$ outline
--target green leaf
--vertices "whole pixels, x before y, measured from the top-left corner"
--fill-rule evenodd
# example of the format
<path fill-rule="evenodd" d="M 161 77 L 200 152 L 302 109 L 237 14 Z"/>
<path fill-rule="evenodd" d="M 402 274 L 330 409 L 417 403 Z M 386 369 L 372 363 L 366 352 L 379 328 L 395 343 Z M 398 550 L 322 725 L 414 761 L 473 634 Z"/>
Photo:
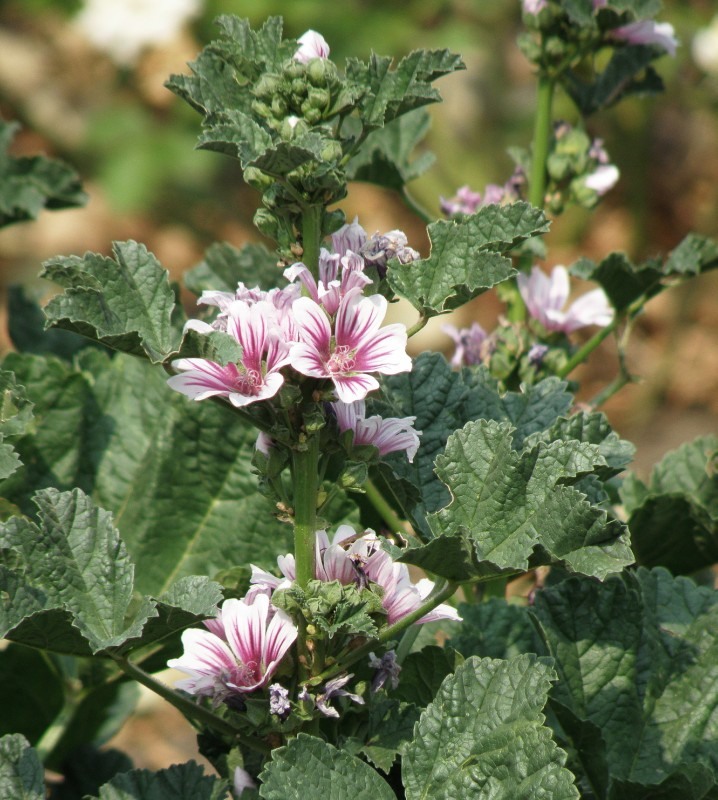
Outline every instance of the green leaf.
<path fill-rule="evenodd" d="M 536 653 L 540 655 L 544 653 L 544 647 L 532 623 L 527 607 L 510 604 L 500 598 L 492 598 L 487 601 L 471 605 L 465 604 L 460 605 L 459 612 L 463 622 L 457 634 L 448 643 L 465 657 L 475 656 L 507 659 L 525 653 Z"/>
<path fill-rule="evenodd" d="M 548 443 L 565 439 L 573 439 L 582 442 L 597 445 L 600 454 L 606 462 L 606 467 L 597 471 L 600 478 L 605 480 L 620 473 L 633 459 L 635 448 L 630 442 L 621 439 L 611 428 L 605 415 L 599 412 L 580 412 L 569 417 L 561 417 L 548 429 L 532 435 L 526 439 L 525 445 L 531 447 L 542 441 Z"/>
<path fill-rule="evenodd" d="M 463 580 L 473 575 L 489 576 L 508 571 L 522 571 L 541 564 L 560 563 L 572 571 L 604 577 L 634 562 L 622 524 L 608 517 L 605 511 L 590 504 L 584 495 L 568 484 L 607 465 L 597 446 L 571 439 L 527 447 L 518 453 L 512 446 L 514 429 L 506 423 L 479 420 L 450 435 L 444 454 L 436 459 L 436 472 L 451 492 L 452 500 L 447 507 L 430 516 L 429 522 L 437 538 L 426 546 L 409 551 L 400 559 L 454 580 Z"/>
<path fill-rule="evenodd" d="M 365 90 L 360 106 L 360 116 L 367 129 L 381 128 L 392 120 L 414 109 L 440 100 L 440 93 L 430 84 L 435 80 L 454 71 L 465 69 L 465 65 L 459 56 L 446 50 L 417 50 L 402 59 L 394 70 L 391 69 L 392 59 L 373 54 L 368 63 L 353 59 L 347 59 L 346 70 L 347 78 L 357 91 Z"/>
<path fill-rule="evenodd" d="M 415 148 L 425 138 L 430 126 L 429 114 L 422 108 L 403 116 L 389 123 L 385 127 L 372 132 L 363 143 L 359 151 L 348 164 L 346 177 L 350 180 L 363 181 L 399 191 L 408 183 L 424 173 L 433 163 L 435 159 L 432 153 L 425 152 L 412 160 Z"/>
<path fill-rule="evenodd" d="M 293 55 L 297 46 L 294 40 L 282 41 L 282 21 L 280 17 L 269 17 L 259 31 L 252 31 L 248 20 L 229 15 L 222 15 L 215 20 L 221 29 L 221 37 L 208 45 L 190 66 L 193 76 L 172 75 L 165 85 L 202 114 L 221 112 L 227 109 L 237 109 L 249 114 L 253 97 L 247 85 L 254 83 L 263 73 L 276 71 L 282 63 Z"/>
<path fill-rule="evenodd" d="M 10 594 L 3 604 L 11 625 L 0 630 L 0 636 L 12 631 L 12 619 L 20 621 L 29 614 L 24 602 L 28 592 L 32 592 L 38 602 L 35 611 L 63 609 L 71 613 L 75 624 L 94 652 L 119 645 L 129 638 L 138 636 L 153 608 L 145 602 L 129 628 L 126 621 L 133 592 L 133 566 L 108 513 L 93 506 L 90 500 L 79 490 L 64 494 L 49 488 L 35 496 L 40 522 L 39 526 L 24 518 L 13 517 L 0 528 L 0 547 L 16 551 L 22 557 L 22 579 L 25 589 L 18 598 Z"/>
<path fill-rule="evenodd" d="M 612 253 L 597 265 L 588 259 L 582 259 L 571 266 L 571 273 L 583 279 L 597 282 L 603 288 L 612 304 L 619 311 L 627 309 L 633 302 L 644 296 L 649 299 L 665 289 L 667 279 L 682 278 L 693 276 L 718 268 L 718 246 L 713 240 L 690 233 L 668 256 L 663 263 L 658 259 L 650 259 L 639 266 L 634 265 L 624 253 Z"/>
<path fill-rule="evenodd" d="M 397 757 L 402 751 L 406 743 L 412 739 L 414 727 L 419 718 L 420 709 L 412 704 L 403 703 L 375 694 L 371 694 L 368 702 L 366 722 L 366 728 L 361 739 L 348 741 L 343 748 L 352 754 L 361 753 L 377 767 L 388 774 Z"/>
<path fill-rule="evenodd" d="M 198 295 L 205 291 L 222 291 L 234 294 L 240 281 L 249 287 L 259 286 L 262 290 L 269 290 L 276 285 L 279 272 L 277 268 L 277 258 L 264 245 L 252 243 L 237 248 L 227 242 L 212 244 L 205 253 L 203 261 L 184 274 L 184 283 L 187 289 Z"/>
<path fill-rule="evenodd" d="M 717 791 L 718 750 L 715 743 L 718 738 L 718 602 L 714 592 L 696 586 L 686 578 L 673 578 L 664 569 L 641 570 L 601 582 L 572 578 L 537 594 L 534 611 L 560 679 L 552 695 L 552 706 L 598 798 L 661 797 L 668 785 L 697 788 L 712 771 L 710 797 Z M 692 798 L 707 796 L 702 789 L 682 796 Z M 632 795 L 627 787 L 634 785 L 644 788 Z"/>
<path fill-rule="evenodd" d="M 195 574 L 212 575 L 231 566 L 250 562 L 272 564 L 277 555 L 290 550 L 291 528 L 275 519 L 270 502 L 259 493 L 251 464 L 257 431 L 223 406 L 210 402 L 195 403 L 168 389 L 164 375 L 143 361 L 122 355 L 109 359 L 100 353 L 87 353 L 76 367 L 48 358 L 11 354 L 5 364 L 13 369 L 35 403 L 36 423 L 34 432 L 16 444 L 25 465 L 0 487 L 0 493 L 31 514 L 33 507 L 31 499 L 34 490 L 51 486 L 65 491 L 79 485 L 99 505 L 113 513 L 114 521 L 136 565 L 135 586 L 140 592 L 157 597 L 168 590 L 177 578 Z"/>
<path fill-rule="evenodd" d="M 243 354 L 243 348 L 232 335 L 220 330 L 213 330 L 207 333 L 188 328 L 184 334 L 177 354 L 177 358 L 200 358 L 224 365 L 241 361 Z"/>
<path fill-rule="evenodd" d="M 433 536 L 426 521 L 426 514 L 438 510 L 449 502 L 450 496 L 445 486 L 434 474 L 434 460 L 444 449 L 449 435 L 469 421 L 483 419 L 511 422 L 515 427 L 512 446 L 520 447 L 527 436 L 546 429 L 571 407 L 574 398 L 566 390 L 566 383 L 555 378 L 546 379 L 531 387 L 523 387 L 521 392 L 501 392 L 497 381 L 483 368 L 454 371 L 441 354 L 425 352 L 416 357 L 411 372 L 384 378 L 382 383 L 383 399 L 370 401 L 370 412 L 387 417 L 416 416 L 415 428 L 422 431 L 420 448 L 412 464 L 403 456 L 389 456 L 383 465 L 394 472 L 395 480 L 388 483 L 393 490 L 397 485 L 396 478 L 410 483 L 421 493 L 420 503 L 407 496 L 408 506 L 404 508 L 427 540 Z"/>
<path fill-rule="evenodd" d="M 274 750 L 271 759 L 265 766 L 259 777 L 261 782 L 260 796 L 266 800 L 305 800 L 309 797 L 327 797 L 336 800 L 395 800 L 395 796 L 389 786 L 374 769 L 359 759 L 317 738 L 301 733 L 285 746 Z"/>
<path fill-rule="evenodd" d="M 238 159 L 244 167 L 248 165 L 273 147 L 272 136 L 249 115 L 240 111 L 230 110 L 219 114 L 213 115 L 207 120 L 203 131 L 198 140 L 197 149 L 205 149 L 220 152 Z"/>
<path fill-rule="evenodd" d="M 31 423 L 33 418 L 32 410 L 33 404 L 27 397 L 24 387 L 18 385 L 14 374 L 8 371 L 0 370 L 0 480 L 8 478 L 22 465 L 19 457 L 12 446 L 3 441 L 8 438 L 14 439 L 23 434 Z"/>
<path fill-rule="evenodd" d="M 445 679 L 434 701 L 424 712 L 415 730 L 415 738 L 406 748 L 401 766 L 407 800 L 430 797 L 435 800 L 482 796 L 515 800 L 545 796 L 554 799 L 579 797 L 572 775 L 565 767 L 566 755 L 553 741 L 542 712 L 555 673 L 533 655 L 522 655 L 506 661 L 472 658 Z"/>
<path fill-rule="evenodd" d="M 431 242 L 431 252 L 429 258 L 406 264 L 392 263 L 387 273 L 387 279 L 394 290 L 409 300 L 422 315 L 430 317 L 457 308 L 495 285 L 516 275 L 510 260 L 504 255 L 523 240 L 548 230 L 549 224 L 542 212 L 526 203 L 520 202 L 508 206 L 488 205 L 474 214 L 449 221 L 439 221 L 428 226 L 428 231 Z"/>
<path fill-rule="evenodd" d="M 718 473 L 715 468 L 718 455 L 718 436 L 710 435 L 695 440 L 666 455 L 654 469 L 647 486 L 632 474 L 627 477 L 621 490 L 621 496 L 629 516 L 628 523 L 632 543 L 638 562 L 646 566 L 665 566 L 675 574 L 688 574 L 718 562 Z"/>
<path fill-rule="evenodd" d="M 615 49 L 607 66 L 590 82 L 586 81 L 575 72 L 571 71 L 564 73 L 563 83 L 566 89 L 584 116 L 588 116 L 601 109 L 611 107 L 626 97 L 634 95 L 647 96 L 662 92 L 664 88 L 663 81 L 650 63 L 665 53 L 653 47 L 628 45 Z"/>
<path fill-rule="evenodd" d="M 20 734 L 3 736 L 0 740 L 0 796 L 5 800 L 44 800 L 45 792 L 42 766 L 35 751 L 29 747 L 27 740 Z"/>
<path fill-rule="evenodd" d="M 80 179 L 75 170 L 59 161 L 42 156 L 26 157 L 14 157 L 8 154 L 8 148 L 20 126 L 16 123 L 9 123 L 0 119 L 0 227 L 27 220 L 36 219 L 42 209 L 59 209 L 85 206 L 87 195 L 82 191 Z"/>
<path fill-rule="evenodd" d="M 132 769 L 132 763 L 129 757 L 116 749 L 100 750 L 89 745 L 80 746 L 67 760 L 62 763 L 60 771 L 63 777 L 62 783 L 54 786 L 49 800 L 77 800 L 92 795 L 96 796 L 102 785 L 106 783 L 119 773 L 127 772 Z"/>
<path fill-rule="evenodd" d="M 79 333 L 117 350 L 147 357 L 154 363 L 162 363 L 176 348 L 181 333 L 173 320 L 175 295 L 168 281 L 168 273 L 143 245 L 130 241 L 113 244 L 114 259 L 89 252 L 83 256 L 58 257 L 45 262 L 42 276 L 57 283 L 65 289 L 64 293 L 53 298 L 45 308 L 48 324 Z"/>
<path fill-rule="evenodd" d="M 62 708 L 64 699 L 64 688 L 59 675 L 53 670 L 46 657 L 38 651 L 15 644 L 10 644 L 0 651 L 0 706 L 3 710 L 0 720 L 0 736 L 12 733 L 19 733 L 26 737 L 34 745 L 46 729 L 51 724 Z"/>
<path fill-rule="evenodd" d="M 461 655 L 451 648 L 444 648 L 432 645 L 417 652 L 410 653 L 403 662 L 400 676 L 399 687 L 391 692 L 392 697 L 422 708 L 426 707 L 435 697 L 445 677 L 451 674 L 464 660 Z"/>
<path fill-rule="evenodd" d="M 154 772 L 147 770 L 135 770 L 117 775 L 100 789 L 98 800 L 219 800 L 226 796 L 226 784 L 214 776 L 205 775 L 202 767 L 193 761 L 184 764 L 176 765 Z"/>

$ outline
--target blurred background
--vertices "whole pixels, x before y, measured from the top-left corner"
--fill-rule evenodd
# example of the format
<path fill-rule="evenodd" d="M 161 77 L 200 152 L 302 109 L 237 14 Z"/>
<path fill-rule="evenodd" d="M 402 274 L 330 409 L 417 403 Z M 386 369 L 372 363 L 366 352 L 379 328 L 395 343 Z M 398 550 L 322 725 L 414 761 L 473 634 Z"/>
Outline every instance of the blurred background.
<path fill-rule="evenodd" d="M 0 230 L 0 350 L 10 348 L 4 311 L 8 287 L 20 284 L 39 299 L 53 290 L 36 278 L 42 261 L 57 254 L 108 253 L 113 240 L 136 239 L 147 244 L 175 279 L 200 260 L 209 244 L 223 239 L 237 246 L 260 237 L 250 224 L 259 196 L 242 183 L 239 165 L 222 155 L 194 150 L 200 117 L 162 85 L 169 75 L 186 71 L 186 64 L 217 34 L 212 19 L 226 12 L 248 17 L 256 27 L 272 13 L 285 17 L 285 36 L 297 37 L 310 27 L 323 33 L 340 68 L 347 56 L 367 57 L 370 51 L 399 57 L 416 48 L 449 48 L 462 54 L 468 70 L 439 81 L 444 103 L 430 108 L 433 124 L 425 145 L 437 155 L 436 165 L 410 187 L 415 200 L 439 218 L 439 196 L 450 197 L 464 183 L 481 192 L 487 182 L 503 183 L 514 169 L 506 148 L 529 145 L 536 88 L 531 69 L 514 44 L 520 28 L 520 3 L 489 0 L 195 0 L 0 0 L 0 116 L 24 126 L 11 147 L 14 155 L 46 154 L 64 159 L 80 173 L 90 200 L 84 209 L 41 214 L 40 220 Z M 622 178 L 594 213 L 573 208 L 556 222 L 547 240 L 550 264 L 570 264 L 581 254 L 598 260 L 613 250 L 625 250 L 635 262 L 670 250 L 690 231 L 718 237 L 718 12 L 714 0 L 668 2 L 658 19 L 672 23 L 681 42 L 676 59 L 665 56 L 657 64 L 668 91 L 658 98 L 632 99 L 590 121 L 589 133 L 602 138 Z M 636 469 L 644 477 L 664 452 L 691 438 L 718 429 L 718 274 L 712 273 L 654 300 L 638 323 L 628 349 L 629 368 L 641 379 L 612 398 L 605 409 L 618 432 L 638 445 Z M 131 752 L 138 766 L 162 767 L 193 754 L 193 732 L 170 712 L 138 718 L 121 733 L 116 745 Z M 356 183 L 343 205 L 349 220 L 356 214 L 368 233 L 402 228 L 415 248 L 428 255 L 425 227 L 392 193 Z M 615 342 L 608 340 L 583 370 L 581 396 L 590 397 L 616 374 Z M 476 319 L 489 331 L 502 309 L 493 295 L 485 295 L 461 311 L 452 322 L 464 326 Z M 435 320 L 413 341 L 415 349 L 451 350 L 451 341 L 440 329 L 445 319 Z M 559 94 L 556 114 L 574 122 L 573 105 Z M 184 297 L 189 312 L 195 297 Z"/>

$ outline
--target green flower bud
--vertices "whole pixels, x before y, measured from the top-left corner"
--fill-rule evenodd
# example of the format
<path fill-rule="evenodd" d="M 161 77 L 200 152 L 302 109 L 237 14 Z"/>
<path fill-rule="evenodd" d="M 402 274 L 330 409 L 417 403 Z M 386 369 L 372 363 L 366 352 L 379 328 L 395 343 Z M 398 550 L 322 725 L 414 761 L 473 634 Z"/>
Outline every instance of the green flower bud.
<path fill-rule="evenodd" d="M 308 101 L 311 107 L 321 111 L 325 111 L 330 103 L 331 97 L 329 90 L 314 87 L 310 87 L 308 94 Z"/>
<path fill-rule="evenodd" d="M 336 68 L 334 64 L 327 59 L 312 59 L 307 65 L 307 76 L 311 84 L 318 87 L 323 87 L 328 85 L 336 80 Z"/>
<path fill-rule="evenodd" d="M 343 155 L 343 151 L 340 142 L 333 140 L 328 140 L 324 145 L 321 151 L 321 157 L 324 162 L 335 162 L 341 159 Z"/>
<path fill-rule="evenodd" d="M 252 110 L 258 117 L 266 119 L 272 117 L 272 112 L 270 107 L 265 103 L 259 100 L 254 100 L 251 105 Z"/>
<path fill-rule="evenodd" d="M 271 100 L 279 92 L 281 83 L 280 78 L 275 75 L 267 74 L 262 76 L 253 89 L 255 96 L 261 99 Z"/>
<path fill-rule="evenodd" d="M 295 79 L 304 79 L 306 72 L 306 65 L 299 61 L 292 59 L 285 64 L 282 71 L 284 76 L 291 81 Z"/>
<path fill-rule="evenodd" d="M 273 114 L 277 117 L 282 117 L 286 116 L 288 109 L 286 101 L 282 97 L 277 95 L 273 98 L 271 103 L 271 107 Z"/>
<path fill-rule="evenodd" d="M 302 105 L 302 112 L 306 122 L 312 125 L 319 123 L 323 119 L 323 115 L 321 111 L 312 107 L 307 100 Z"/>
<path fill-rule="evenodd" d="M 291 82 L 291 93 L 294 97 L 299 98 L 306 97 L 308 92 L 308 88 L 307 84 L 304 79 L 296 79 Z"/>
<path fill-rule="evenodd" d="M 274 180 L 255 167 L 249 167 L 244 170 L 243 176 L 246 183 L 256 189 L 262 192 L 271 186 Z"/>

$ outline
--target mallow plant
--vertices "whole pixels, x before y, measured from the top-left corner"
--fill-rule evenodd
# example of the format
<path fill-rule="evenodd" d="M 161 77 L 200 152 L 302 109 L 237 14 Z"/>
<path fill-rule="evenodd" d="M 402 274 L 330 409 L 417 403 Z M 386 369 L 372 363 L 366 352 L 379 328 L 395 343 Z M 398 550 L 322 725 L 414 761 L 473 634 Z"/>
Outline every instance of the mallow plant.
<path fill-rule="evenodd" d="M 42 274 L 60 288 L 44 308 L 48 332 L 38 331 L 39 310 L 17 293 L 11 297 L 10 331 L 17 349 L 3 361 L 0 623 L 7 645 L 0 654 L 0 795 L 6 800 L 45 798 L 43 767 L 51 771 L 50 797 L 137 800 L 241 798 L 597 798 L 718 798 L 718 604 L 701 571 L 718 560 L 718 438 L 708 434 L 668 454 L 645 483 L 628 471 L 634 447 L 615 433 L 599 406 L 631 378 L 624 360 L 631 326 L 651 297 L 718 265 L 718 246 L 692 234 L 666 255 L 636 265 L 623 253 L 547 268 L 550 220 L 570 205 L 595 206 L 619 177 L 603 143 L 589 134 L 591 115 L 625 98 L 661 89 L 654 63 L 677 45 L 652 0 L 524 0 L 520 44 L 539 78 L 535 132 L 530 147 L 512 150 L 517 168 L 504 184 L 459 188 L 440 202 L 445 218 L 429 223 L 430 251 L 420 254 L 401 230 L 371 232 L 340 210 L 350 181 L 368 181 L 399 192 L 417 210 L 405 186 L 431 163 L 412 154 L 428 128 L 425 106 L 440 99 L 434 81 L 465 66 L 448 50 L 415 51 L 397 62 L 378 54 L 337 65 L 319 32 L 283 39 L 281 19 L 271 18 L 258 30 L 232 15 L 218 18 L 219 37 L 166 85 L 200 115 L 199 146 L 234 160 L 261 198 L 254 222 L 272 246 L 215 244 L 184 282 L 198 298 L 197 313 L 188 320 L 165 268 L 137 241 L 116 242 L 111 256 L 91 253 L 49 259 Z M 131 713 L 140 683 L 176 706 L 196 730 L 199 750 L 217 769 L 209 776 L 194 761 L 155 772 L 134 768 L 125 754 L 101 747 Z M 409 357 L 407 341 L 433 317 L 445 315 L 489 290 L 498 292 L 506 309 L 495 330 L 446 328 L 456 347 L 450 361 L 436 351 Z M 19 164 L 2 156 L 2 222 L 13 222 L 13 208 L 80 202 L 79 189 L 57 166 L 29 200 Z M 618 350 L 620 373 L 594 397 L 575 401 L 575 370 L 609 336 Z M 411 327 L 385 321 L 390 305 L 401 297 L 414 309 Z M 566 92 L 577 108 L 571 123 L 554 119 L 555 93 Z M 594 284 L 571 300 L 572 277 Z"/>

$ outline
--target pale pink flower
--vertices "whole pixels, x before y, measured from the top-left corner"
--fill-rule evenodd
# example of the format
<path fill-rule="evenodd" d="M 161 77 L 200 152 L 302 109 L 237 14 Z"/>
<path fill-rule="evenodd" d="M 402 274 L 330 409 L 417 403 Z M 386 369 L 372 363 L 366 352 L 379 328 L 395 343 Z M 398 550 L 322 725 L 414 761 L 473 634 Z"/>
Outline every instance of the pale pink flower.
<path fill-rule="evenodd" d="M 288 357 L 290 345 L 279 333 L 276 309 L 268 301 L 260 301 L 251 305 L 237 299 L 227 306 L 226 332 L 234 337 L 244 350 L 240 362 L 221 365 L 209 360 L 198 358 L 180 359 L 172 362 L 172 366 L 181 373 L 168 379 L 168 386 L 197 401 L 213 396 L 226 397 L 233 406 L 240 407 L 273 397 L 283 384 L 284 378 L 278 371 L 290 362 Z M 204 323 L 193 321 L 189 326 L 199 330 L 212 330 Z"/>
<path fill-rule="evenodd" d="M 414 249 L 408 246 L 408 239 L 403 231 L 395 229 L 383 234 L 376 233 L 366 241 L 361 250 L 361 254 L 367 262 L 377 269 L 381 279 L 385 276 L 388 262 L 393 259 L 397 259 L 402 264 L 408 264 L 420 259 L 420 254 Z"/>
<path fill-rule="evenodd" d="M 316 58 L 325 59 L 329 57 L 330 49 L 324 37 L 320 34 L 310 29 L 303 34 L 298 40 L 300 46 L 294 54 L 294 59 L 302 63 L 307 63 L 311 60 Z"/>
<path fill-rule="evenodd" d="M 530 14 L 538 14 L 542 10 L 547 7 L 548 3 L 547 0 L 522 0 L 522 4 L 524 12 Z"/>
<path fill-rule="evenodd" d="M 660 23 L 653 20 L 640 20 L 614 29 L 610 32 L 613 37 L 634 45 L 655 45 L 663 49 L 671 56 L 675 56 L 677 47 L 679 43 L 675 35 L 675 30 L 670 23 Z"/>
<path fill-rule="evenodd" d="M 615 165 L 607 164 L 601 164 L 594 171 L 586 176 L 584 180 L 584 185 L 588 188 L 594 190 L 600 197 L 608 192 L 617 182 L 620 176 L 620 172 Z"/>
<path fill-rule="evenodd" d="M 519 290 L 531 317 L 537 320 L 547 331 L 560 331 L 567 334 L 579 328 L 590 325 L 606 326 L 612 321 L 614 313 L 603 290 L 597 289 L 584 294 L 570 305 L 566 312 L 562 310 L 568 298 L 570 289 L 568 271 L 562 266 L 555 267 L 549 277 L 537 266 L 533 266 L 530 277 L 522 273 L 518 277 Z"/>
<path fill-rule="evenodd" d="M 375 583 L 383 589 L 382 604 L 387 613 L 388 623 L 392 624 L 420 607 L 435 586 L 429 579 L 422 579 L 416 584 L 412 584 L 407 565 L 392 561 L 390 555 L 381 548 L 381 544 L 374 531 L 368 530 L 359 537 L 351 526 L 341 525 L 337 530 L 331 544 L 325 531 L 317 531 L 315 579 L 329 582 L 337 581 L 344 585 L 366 586 L 368 581 Z M 288 554 L 277 559 L 278 568 L 285 578 L 281 579 L 252 565 L 251 583 L 260 586 L 268 586 L 273 590 L 286 587 L 296 579 L 294 555 Z M 443 619 L 460 620 L 455 609 L 447 604 L 441 604 L 418 620 L 416 624 Z"/>
<path fill-rule="evenodd" d="M 342 299 L 347 293 L 356 288 L 363 292 L 364 287 L 373 281 L 364 273 L 364 261 L 358 254 L 348 251 L 343 255 L 330 253 L 323 247 L 320 252 L 319 265 L 319 283 L 316 282 L 310 270 L 301 262 L 294 264 L 286 269 L 283 274 L 288 281 L 299 279 L 315 302 L 321 304 L 330 316 L 334 316 L 337 312 Z M 341 276 L 338 280 L 339 268 L 341 266 Z"/>
<path fill-rule="evenodd" d="M 481 364 L 490 353 L 491 349 L 491 340 L 489 334 L 475 321 L 469 328 L 457 329 L 454 325 L 446 324 L 442 326 L 442 330 L 454 340 L 456 348 L 450 364 L 455 367 L 468 366 Z"/>
<path fill-rule="evenodd" d="M 340 431 L 344 432 L 350 430 L 354 431 L 353 446 L 372 445 L 378 449 L 380 455 L 405 450 L 409 461 L 412 462 L 420 444 L 419 436 L 421 432 L 414 430 L 415 416 L 402 418 L 383 418 L 377 415 L 366 418 L 366 408 L 363 399 L 349 404 L 340 401 L 332 404 Z"/>
<path fill-rule="evenodd" d="M 471 190 L 468 185 L 463 186 L 458 189 L 454 197 L 447 199 L 441 196 L 440 201 L 441 210 L 448 216 L 460 213 L 465 214 L 473 214 L 485 205 L 509 203 L 514 202 L 519 199 L 519 188 L 526 181 L 522 170 L 518 168 L 508 181 L 503 185 L 488 183 L 482 193 Z"/>
<path fill-rule="evenodd" d="M 252 789 L 256 788 L 256 784 L 249 773 L 241 767 L 236 767 L 234 771 L 233 780 L 233 789 L 235 797 L 240 798 L 245 789 Z"/>
<path fill-rule="evenodd" d="M 307 297 L 300 297 L 292 307 L 300 341 L 291 347 L 290 358 L 293 368 L 308 377 L 332 379 L 338 399 L 348 403 L 363 399 L 369 391 L 379 388 L 379 382 L 369 373 L 394 374 L 412 370 L 411 358 L 406 354 L 407 333 L 404 324 L 393 324 L 380 328 L 387 309 L 387 300 L 379 294 L 364 298 L 359 287 L 351 288 L 341 299 L 333 331 L 327 313 L 317 302 Z"/>
<path fill-rule="evenodd" d="M 184 672 L 191 677 L 176 682 L 175 687 L 195 695 L 212 697 L 217 704 L 236 694 L 247 694 L 263 687 L 268 683 L 298 635 L 296 626 L 285 612 L 274 608 L 265 592 L 260 591 L 242 600 L 228 599 L 223 604 L 220 617 L 213 621 L 212 630 L 189 628 L 182 633 L 183 654 L 180 658 L 168 660 L 168 666 Z"/>

